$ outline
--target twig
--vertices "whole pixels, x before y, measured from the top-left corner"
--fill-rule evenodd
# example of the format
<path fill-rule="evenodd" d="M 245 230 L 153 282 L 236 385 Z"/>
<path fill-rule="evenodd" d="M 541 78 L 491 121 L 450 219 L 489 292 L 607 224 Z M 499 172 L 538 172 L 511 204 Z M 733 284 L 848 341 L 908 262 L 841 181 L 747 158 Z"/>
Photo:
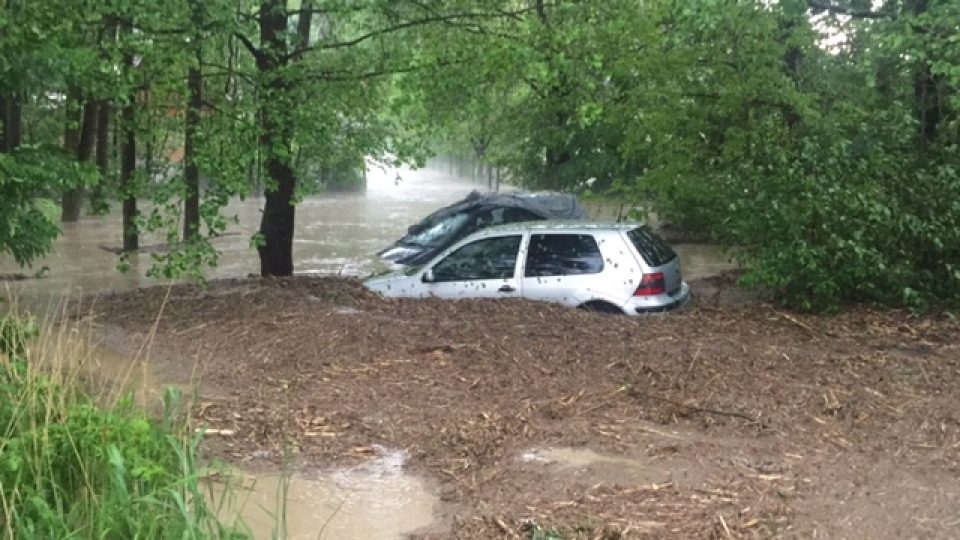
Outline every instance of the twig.
<path fill-rule="evenodd" d="M 786 313 L 775 312 L 780 316 L 816 335 L 816 330 L 809 325 Z"/>
<path fill-rule="evenodd" d="M 640 397 L 647 398 L 666 403 L 679 407 L 694 411 L 717 415 L 733 417 L 744 419 L 758 425 L 759 427 L 764 428 L 770 427 L 767 424 L 747 414 L 735 411 L 727 411 L 690 405 L 685 404 L 674 400 L 642 392 L 633 389 L 631 393 L 634 397 Z"/>
<path fill-rule="evenodd" d="M 733 538 L 733 536 L 722 515 L 718 514 L 717 515 L 718 517 L 722 526 L 725 531 L 728 538 Z"/>
<path fill-rule="evenodd" d="M 502 519 L 498 518 L 494 518 L 493 521 L 496 526 L 506 535 L 512 538 L 517 538 L 518 536 Z"/>

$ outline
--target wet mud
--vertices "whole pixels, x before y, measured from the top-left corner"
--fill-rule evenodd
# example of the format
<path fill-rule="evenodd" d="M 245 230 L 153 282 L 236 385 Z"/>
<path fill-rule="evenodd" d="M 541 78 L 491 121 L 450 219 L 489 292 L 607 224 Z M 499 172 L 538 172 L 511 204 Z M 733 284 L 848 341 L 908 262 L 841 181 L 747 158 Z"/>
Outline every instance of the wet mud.
<path fill-rule="evenodd" d="M 960 325 L 948 319 L 862 309 L 835 316 L 797 315 L 725 292 L 726 277 L 692 282 L 694 291 L 712 290 L 682 312 L 638 318 L 604 316 L 556 306 L 519 301 L 387 300 L 368 293 L 357 281 L 329 278 L 217 281 L 205 290 L 184 286 L 99 296 L 94 306 L 96 321 L 135 342 L 148 337 L 163 306 L 152 349 L 187 367 L 196 363 L 202 378 L 198 424 L 218 433 L 207 438 L 204 452 L 246 470 L 276 470 L 294 456 L 298 471 L 341 471 L 377 461 L 376 446 L 407 452 L 402 474 L 424 481 L 437 499 L 431 526 L 408 533 L 420 539 L 524 537 L 534 530 L 560 530 L 569 538 L 956 538 L 960 497 L 960 402 L 954 390 L 960 382 Z"/>

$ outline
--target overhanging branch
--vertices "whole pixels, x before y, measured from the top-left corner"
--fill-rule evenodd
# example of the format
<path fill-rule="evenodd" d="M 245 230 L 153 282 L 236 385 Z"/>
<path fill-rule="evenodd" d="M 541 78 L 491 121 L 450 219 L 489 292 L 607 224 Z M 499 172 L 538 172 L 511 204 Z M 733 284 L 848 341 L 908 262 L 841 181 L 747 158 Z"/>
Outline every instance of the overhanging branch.
<path fill-rule="evenodd" d="M 244 46 L 251 54 L 255 60 L 259 62 L 263 53 L 260 50 L 246 35 L 240 32 L 235 32 L 234 35 Z"/>
<path fill-rule="evenodd" d="M 398 66 L 363 72 L 353 73 L 344 71 L 338 72 L 326 72 L 314 73 L 301 77 L 297 78 L 297 83 L 309 81 L 338 82 L 360 81 L 395 75 L 429 70 L 441 67 L 446 67 L 464 65 L 468 60 L 455 59 L 457 60 L 447 60 L 426 64 L 413 64 L 402 66 Z"/>
<path fill-rule="evenodd" d="M 287 55 L 285 60 L 292 60 L 314 50 L 331 50 L 352 47 L 377 37 L 394 33 L 403 30 L 424 25 L 462 20 L 495 19 L 521 15 L 535 9 L 530 7 L 510 12 L 497 11 L 487 12 L 468 12 L 440 15 L 433 15 L 401 22 L 391 26 L 377 29 L 348 40 L 325 43 L 320 43 L 293 52 Z"/>

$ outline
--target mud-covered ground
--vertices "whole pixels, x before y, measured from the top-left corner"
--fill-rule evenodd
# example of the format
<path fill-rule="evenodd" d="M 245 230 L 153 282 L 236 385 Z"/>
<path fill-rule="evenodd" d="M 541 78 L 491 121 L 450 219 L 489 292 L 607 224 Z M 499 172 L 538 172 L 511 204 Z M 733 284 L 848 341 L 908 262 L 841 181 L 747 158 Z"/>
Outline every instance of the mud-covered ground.
<path fill-rule="evenodd" d="M 960 324 L 944 319 L 857 310 L 840 316 L 810 316 L 785 312 L 747 298 L 722 279 L 692 283 L 699 300 L 685 312 L 641 318 L 605 316 L 550 305 L 515 301 L 390 301 L 367 294 L 356 281 L 327 278 L 216 281 L 205 291 L 189 286 L 147 289 L 86 300 L 110 347 L 132 349 L 149 337 L 156 369 L 183 383 L 195 367 L 203 375 L 197 421 L 222 432 L 209 438 L 208 451 L 227 460 L 252 465 L 281 461 L 292 452 L 301 466 L 325 467 L 370 459 L 372 444 L 409 451 L 408 469 L 432 482 L 443 500 L 437 524 L 419 537 L 479 539 L 530 536 L 531 527 L 562 530 L 569 538 L 960 538 Z M 537 459 L 537 451 L 561 448 L 588 449 L 609 459 L 569 468 Z"/>

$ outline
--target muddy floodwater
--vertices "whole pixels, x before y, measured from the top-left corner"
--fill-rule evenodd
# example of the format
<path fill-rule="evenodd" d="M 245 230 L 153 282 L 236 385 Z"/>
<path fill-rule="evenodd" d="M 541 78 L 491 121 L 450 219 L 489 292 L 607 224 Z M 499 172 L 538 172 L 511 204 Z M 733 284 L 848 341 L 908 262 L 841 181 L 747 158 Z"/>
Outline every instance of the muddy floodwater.
<path fill-rule="evenodd" d="M 375 445 L 357 449 L 369 457 L 367 461 L 355 466 L 326 469 L 311 468 L 286 472 L 272 470 L 254 472 L 235 467 L 225 476 L 210 477 L 210 504 L 218 510 L 223 521 L 249 533 L 254 540 L 284 538 L 289 540 L 360 539 L 374 538 L 383 540 L 400 539 L 406 534 L 434 524 L 438 497 L 425 481 L 406 472 L 407 451 Z M 171 388 L 190 396 L 191 384 L 185 383 L 186 373 L 174 373 L 165 362 L 150 361 L 146 350 L 133 359 L 103 346 L 86 347 L 80 369 L 108 401 L 130 392 L 139 404 L 155 410 L 162 406 L 164 394 Z M 233 431 L 201 427 L 207 437 L 233 436 Z"/>
<path fill-rule="evenodd" d="M 255 540 L 269 540 L 273 538 L 286 538 L 291 540 L 373 539 L 392 540 L 432 524 L 438 497 L 428 489 L 423 481 L 404 472 L 403 467 L 407 457 L 405 452 L 374 446 L 371 450 L 379 455 L 369 462 L 357 466 L 324 471 L 298 471 L 292 474 L 235 472 L 229 479 L 229 489 L 223 490 L 223 483 L 213 486 L 213 493 L 226 504 L 220 513 L 228 523 L 235 519 L 241 520 L 240 527 L 249 531 Z"/>
<path fill-rule="evenodd" d="M 297 207 L 294 258 L 296 273 L 362 276 L 384 268 L 374 253 L 404 235 L 408 226 L 438 208 L 462 198 L 474 189 L 486 190 L 486 186 L 454 173 L 444 164 L 417 170 L 369 167 L 367 193 L 333 194 L 309 197 Z M 113 251 L 121 246 L 120 211 L 116 208 L 107 216 L 84 216 L 78 223 L 62 224 L 63 234 L 56 242 L 52 253 L 35 264 L 33 269 L 19 269 L 8 255 L 0 255 L 0 275 L 19 273 L 30 275 L 37 269 L 46 268 L 45 278 L 5 282 L 16 291 L 30 295 L 52 295 L 85 293 L 114 289 L 127 289 L 158 283 L 145 275 L 152 262 L 150 253 L 140 253 L 130 258 L 131 270 L 124 274 L 117 270 L 118 257 Z M 218 266 L 207 271 L 208 278 L 243 277 L 259 271 L 258 255 L 250 246 L 250 238 L 258 230 L 263 200 L 254 196 L 243 201 L 235 200 L 226 207 L 224 214 L 233 220 L 224 236 L 213 241 L 222 254 Z M 715 274 L 732 267 L 716 247 L 702 244 L 681 244 L 676 247 L 682 258 L 685 279 L 690 280 Z M 600 219 L 613 219 L 616 210 L 588 204 L 591 214 Z M 140 244 L 146 247 L 160 243 L 159 238 L 143 237 Z"/>

